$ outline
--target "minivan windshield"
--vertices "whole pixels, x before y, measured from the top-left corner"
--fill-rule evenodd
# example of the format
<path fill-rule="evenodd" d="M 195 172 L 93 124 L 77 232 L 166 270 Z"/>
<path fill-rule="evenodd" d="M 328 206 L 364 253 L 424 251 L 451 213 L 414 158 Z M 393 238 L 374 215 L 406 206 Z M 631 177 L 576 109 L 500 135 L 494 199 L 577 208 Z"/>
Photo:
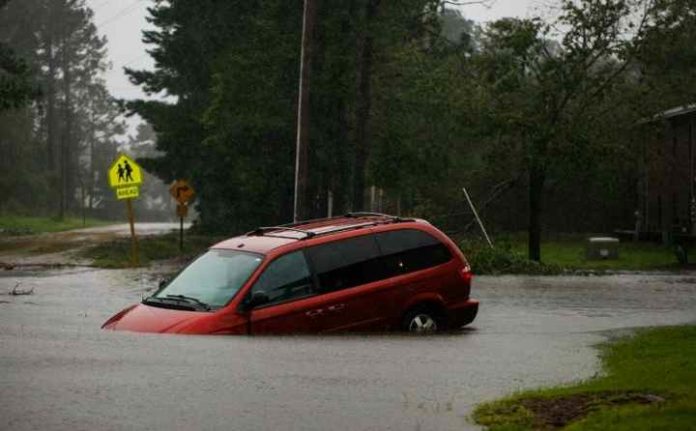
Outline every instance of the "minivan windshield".
<path fill-rule="evenodd" d="M 209 251 L 202 255 L 189 265 L 162 289 L 145 302 L 153 304 L 157 303 L 161 306 L 170 305 L 174 306 L 178 304 L 191 309 L 211 309 L 223 307 L 238 291 L 263 260 L 263 256 L 246 252 L 230 250 L 214 250 Z"/>

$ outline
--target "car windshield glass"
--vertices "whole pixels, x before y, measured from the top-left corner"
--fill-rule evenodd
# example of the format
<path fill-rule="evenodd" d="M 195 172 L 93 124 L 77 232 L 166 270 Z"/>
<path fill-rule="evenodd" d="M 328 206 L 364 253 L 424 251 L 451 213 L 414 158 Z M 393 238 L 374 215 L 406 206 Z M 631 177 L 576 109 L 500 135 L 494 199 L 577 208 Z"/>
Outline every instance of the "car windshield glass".
<path fill-rule="evenodd" d="M 212 308 L 218 308 L 224 306 L 233 297 L 262 261 L 263 257 L 259 255 L 243 252 L 228 250 L 210 250 L 193 262 L 180 273 L 165 287 L 154 295 L 154 298 L 175 298 L 184 299 L 188 298 L 192 301 L 208 305 Z"/>

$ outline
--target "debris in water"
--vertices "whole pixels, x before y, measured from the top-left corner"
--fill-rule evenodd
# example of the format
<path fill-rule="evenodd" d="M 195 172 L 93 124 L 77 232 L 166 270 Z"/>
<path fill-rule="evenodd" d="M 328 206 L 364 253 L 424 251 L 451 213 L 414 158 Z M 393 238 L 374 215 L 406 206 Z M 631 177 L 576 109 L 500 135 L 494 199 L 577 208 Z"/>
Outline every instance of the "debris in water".
<path fill-rule="evenodd" d="M 28 295 L 32 295 L 34 292 L 34 288 L 28 289 L 27 290 L 23 289 L 18 289 L 21 284 L 21 282 L 17 282 L 12 291 L 8 294 L 13 296 Z"/>

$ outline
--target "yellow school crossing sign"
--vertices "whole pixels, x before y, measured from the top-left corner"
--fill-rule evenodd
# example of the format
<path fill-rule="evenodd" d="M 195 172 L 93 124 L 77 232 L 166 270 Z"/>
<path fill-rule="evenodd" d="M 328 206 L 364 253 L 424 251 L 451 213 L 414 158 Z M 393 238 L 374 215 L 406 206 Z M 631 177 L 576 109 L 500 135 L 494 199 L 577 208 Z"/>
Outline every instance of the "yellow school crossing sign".
<path fill-rule="evenodd" d="M 143 183 L 142 171 L 139 165 L 132 159 L 124 154 L 120 154 L 110 167 L 108 173 L 109 183 L 111 187 L 115 189 L 117 199 L 132 199 L 139 197 L 139 186 Z"/>
<path fill-rule="evenodd" d="M 134 216 L 132 204 L 132 200 L 139 196 L 140 185 L 143 183 L 143 174 L 139 165 L 132 159 L 124 154 L 120 154 L 112 164 L 108 171 L 109 184 L 115 191 L 117 199 L 122 200 L 126 200 L 126 205 L 132 241 L 131 250 L 131 258 L 133 266 L 139 266 L 139 256 L 138 245 L 134 223 Z"/>

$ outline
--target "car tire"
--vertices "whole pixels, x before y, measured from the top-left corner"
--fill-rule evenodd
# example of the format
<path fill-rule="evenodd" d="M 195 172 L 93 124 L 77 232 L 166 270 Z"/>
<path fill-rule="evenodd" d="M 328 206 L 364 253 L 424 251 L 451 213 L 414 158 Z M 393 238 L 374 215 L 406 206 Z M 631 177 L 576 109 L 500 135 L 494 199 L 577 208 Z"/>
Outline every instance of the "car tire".
<path fill-rule="evenodd" d="M 401 329 L 405 332 L 422 335 L 432 334 L 441 331 L 445 329 L 445 320 L 440 313 L 435 310 L 434 307 L 424 306 L 419 306 L 408 311 L 404 316 L 402 320 Z"/>

